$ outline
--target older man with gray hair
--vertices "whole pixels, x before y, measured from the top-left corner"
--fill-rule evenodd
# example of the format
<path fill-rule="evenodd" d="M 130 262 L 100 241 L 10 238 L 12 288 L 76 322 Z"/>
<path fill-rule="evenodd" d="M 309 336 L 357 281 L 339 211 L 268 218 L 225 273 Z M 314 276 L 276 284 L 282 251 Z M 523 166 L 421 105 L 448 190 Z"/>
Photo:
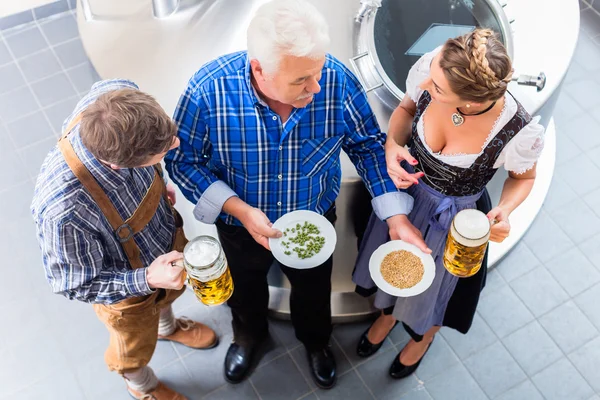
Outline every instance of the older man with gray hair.
<path fill-rule="evenodd" d="M 378 216 L 389 224 L 392 237 L 419 243 L 419 235 L 405 217 L 412 209 L 412 197 L 397 190 L 387 173 L 383 143 L 385 139 L 357 79 L 344 65 L 326 52 L 329 42 L 328 27 L 324 18 L 312 4 L 300 0 L 275 0 L 261 6 L 254 16 L 247 31 L 248 51 L 225 55 L 203 66 L 191 79 L 179 102 L 175 115 L 181 146 L 166 156 L 167 169 L 186 197 L 196 205 L 194 212 L 197 219 L 206 223 L 215 223 L 230 267 L 235 289 L 228 303 L 232 311 L 234 338 L 225 359 L 225 376 L 230 383 L 240 382 L 248 373 L 256 348 L 268 335 L 267 313 L 269 296 L 267 274 L 273 260 L 267 238 L 282 236 L 270 224 L 286 213 L 297 210 L 313 210 L 335 222 L 335 200 L 339 192 L 341 178 L 340 153 L 342 149 L 348 154 L 373 197 L 373 206 Z M 335 362 L 328 345 L 332 329 L 330 303 L 332 258 L 318 267 L 302 270 L 281 266 L 291 284 L 291 318 L 297 337 L 306 348 L 312 375 L 320 388 L 332 388 L 336 381 Z"/>

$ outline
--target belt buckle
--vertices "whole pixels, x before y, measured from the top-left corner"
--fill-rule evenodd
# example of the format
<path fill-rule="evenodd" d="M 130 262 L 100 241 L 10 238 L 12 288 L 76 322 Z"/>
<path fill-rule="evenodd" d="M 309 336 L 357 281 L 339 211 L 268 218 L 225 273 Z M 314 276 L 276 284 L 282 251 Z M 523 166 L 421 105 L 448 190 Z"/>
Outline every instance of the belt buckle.
<path fill-rule="evenodd" d="M 132 238 L 134 234 L 133 230 L 130 226 L 129 224 L 125 223 L 124 224 L 118 227 L 115 232 L 117 236 L 120 243 L 122 243 L 126 242 Z M 121 237 L 121 231 L 124 229 L 128 229 L 129 231 L 128 235 L 125 237 Z"/>

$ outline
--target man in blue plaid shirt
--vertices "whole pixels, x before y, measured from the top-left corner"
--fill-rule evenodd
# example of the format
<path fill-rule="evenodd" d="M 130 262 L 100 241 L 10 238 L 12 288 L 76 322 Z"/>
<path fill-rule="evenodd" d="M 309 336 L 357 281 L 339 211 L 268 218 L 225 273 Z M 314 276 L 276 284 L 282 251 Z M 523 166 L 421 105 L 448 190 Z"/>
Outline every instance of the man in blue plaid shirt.
<path fill-rule="evenodd" d="M 256 348 L 268 334 L 267 311 L 269 299 L 267 273 L 274 259 L 268 245 L 268 237 L 280 237 L 281 233 L 271 227 L 271 223 L 286 213 L 297 210 L 311 210 L 324 215 L 331 221 L 335 221 L 335 200 L 339 192 L 341 179 L 340 154 L 342 149 L 348 154 L 373 197 L 372 205 L 379 218 L 388 222 L 391 236 L 424 245 L 406 218 L 412 207 L 412 197 L 397 190 L 387 173 L 384 149 L 385 136 L 381 131 L 357 79 L 342 63 L 326 53 L 329 38 L 327 25 L 322 15 L 309 3 L 299 0 L 275 0 L 259 8 L 248 29 L 248 51 L 225 55 L 203 66 L 191 79 L 181 98 L 174 116 L 181 145 L 165 157 L 167 169 L 186 197 L 195 204 L 194 214 L 199 221 L 216 225 L 233 276 L 235 290 L 229 301 L 233 318 L 234 341 L 229 348 L 225 362 L 225 377 L 232 383 L 240 382 L 248 373 Z M 291 284 L 291 317 L 298 339 L 305 345 L 313 378 L 321 388 L 331 388 L 335 383 L 335 361 L 328 347 L 331 331 L 330 295 L 332 258 L 316 268 L 301 270 L 281 266 Z"/>

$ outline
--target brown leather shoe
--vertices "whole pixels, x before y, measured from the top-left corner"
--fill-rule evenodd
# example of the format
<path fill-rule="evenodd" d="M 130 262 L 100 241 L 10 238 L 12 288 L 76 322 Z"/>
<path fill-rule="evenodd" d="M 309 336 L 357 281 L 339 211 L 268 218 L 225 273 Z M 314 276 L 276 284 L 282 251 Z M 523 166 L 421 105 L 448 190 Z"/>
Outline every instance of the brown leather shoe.
<path fill-rule="evenodd" d="M 158 336 L 158 340 L 165 340 L 174 341 L 195 349 L 209 349 L 218 345 L 218 339 L 214 331 L 206 325 L 191 320 L 185 317 L 176 319 L 177 328 L 174 333 L 168 336 Z"/>
<path fill-rule="evenodd" d="M 138 400 L 187 400 L 187 398 L 181 394 L 176 392 L 162 383 L 160 381 L 158 385 L 155 389 L 148 393 L 144 393 L 140 392 L 128 387 L 128 391 L 130 395 L 134 398 Z"/>

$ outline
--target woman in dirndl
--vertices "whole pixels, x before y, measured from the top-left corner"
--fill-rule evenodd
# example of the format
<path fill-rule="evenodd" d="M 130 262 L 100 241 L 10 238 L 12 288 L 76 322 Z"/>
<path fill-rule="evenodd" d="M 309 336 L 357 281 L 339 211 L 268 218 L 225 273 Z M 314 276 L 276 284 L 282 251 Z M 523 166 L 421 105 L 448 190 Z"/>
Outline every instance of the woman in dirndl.
<path fill-rule="evenodd" d="M 414 207 L 407 218 L 422 237 L 435 260 L 436 274 L 432 285 L 423 293 L 413 297 L 397 298 L 377 289 L 369 274 L 369 260 L 372 253 L 382 244 L 390 240 L 387 224 L 372 214 L 362 241 L 353 278 L 359 293 L 365 295 L 375 294 L 374 305 L 383 312 L 358 341 L 358 356 L 368 357 L 377 351 L 397 322 L 401 322 L 411 338 L 393 361 L 389 371 L 391 376 L 398 379 L 408 376 L 416 370 L 440 328 L 446 326 L 467 334 L 472 322 L 481 290 L 485 284 L 486 265 L 470 278 L 459 278 L 447 272 L 442 262 L 446 239 L 452 219 L 460 210 L 478 207 L 486 212 L 489 219 L 498 221 L 492 226 L 490 240 L 501 243 L 510 233 L 509 216 L 530 194 L 536 175 L 536 164 L 544 144 L 544 129 L 507 90 L 513 72 L 511 60 L 504 47 L 491 30 L 477 29 L 466 35 L 450 40 L 435 50 L 422 56 L 412 67 L 406 80 L 406 93 L 399 106 L 391 116 L 386 144 L 386 157 L 389 174 L 399 188 L 407 190 L 414 200 Z M 502 165 L 509 173 L 498 205 L 492 209 L 485 187 Z"/>

